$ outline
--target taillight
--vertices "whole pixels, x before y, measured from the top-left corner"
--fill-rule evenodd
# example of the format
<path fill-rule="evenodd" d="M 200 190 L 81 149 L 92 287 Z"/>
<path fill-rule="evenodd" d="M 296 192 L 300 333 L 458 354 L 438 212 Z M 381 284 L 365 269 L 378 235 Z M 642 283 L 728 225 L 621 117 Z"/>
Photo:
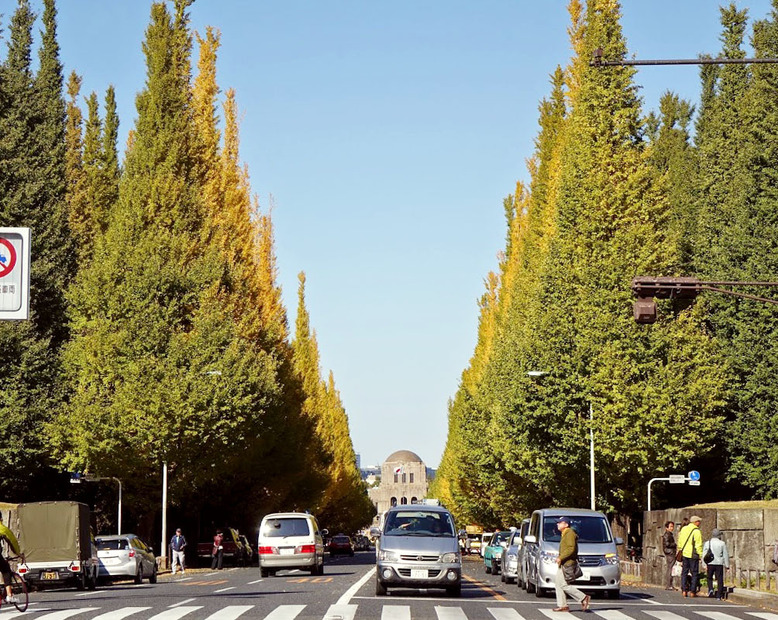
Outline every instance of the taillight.
<path fill-rule="evenodd" d="M 19 574 L 23 575 L 27 573 L 28 572 L 28 568 L 26 566 L 22 565 L 20 566 L 18 566 L 17 571 Z"/>
<path fill-rule="evenodd" d="M 81 570 L 80 564 L 75 563 L 70 565 L 69 568 L 72 572 L 80 572 Z"/>
<path fill-rule="evenodd" d="M 130 550 L 129 553 L 129 557 L 131 558 L 135 557 L 135 552 L 134 550 Z"/>
<path fill-rule="evenodd" d="M 315 553 L 316 548 L 315 545 L 300 545 L 295 549 L 295 553 Z"/>
<path fill-rule="evenodd" d="M 259 555 L 271 555 L 278 554 L 278 549 L 274 547 L 270 546 L 260 546 L 258 550 Z"/>

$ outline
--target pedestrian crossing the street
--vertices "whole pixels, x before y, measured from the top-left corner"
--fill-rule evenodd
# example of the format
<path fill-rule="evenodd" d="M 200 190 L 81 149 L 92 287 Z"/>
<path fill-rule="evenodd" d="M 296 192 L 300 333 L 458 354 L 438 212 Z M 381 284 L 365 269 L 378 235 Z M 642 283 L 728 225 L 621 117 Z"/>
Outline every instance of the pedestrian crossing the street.
<path fill-rule="evenodd" d="M 307 610 L 308 605 L 279 605 L 269 612 L 261 611 L 254 605 L 236 605 L 226 606 L 216 611 L 204 610 L 203 605 L 177 604 L 161 610 L 146 606 L 126 607 L 113 610 L 103 610 L 99 607 L 86 607 L 58 610 L 32 606 L 23 615 L 15 610 L 0 610 L 0 620 L 8 620 L 24 616 L 33 620 L 236 620 L 300 620 L 317 617 Z M 435 605 L 421 611 L 412 609 L 411 605 L 383 604 L 380 613 L 380 620 L 412 620 L 416 618 L 433 618 L 437 620 L 534 620 L 540 617 L 552 620 L 573 620 L 573 616 L 554 611 L 549 607 L 533 609 L 524 605 L 519 609 L 509 606 L 491 606 L 487 603 L 474 605 Z M 593 608 L 588 616 L 593 620 L 778 620 L 778 613 L 748 611 L 744 608 L 738 608 L 737 614 L 706 609 L 675 611 L 631 607 L 626 610 Z M 365 612 L 360 614 L 360 604 L 336 604 L 329 607 L 321 620 L 347 620 L 376 619 L 375 608 L 365 606 Z"/>

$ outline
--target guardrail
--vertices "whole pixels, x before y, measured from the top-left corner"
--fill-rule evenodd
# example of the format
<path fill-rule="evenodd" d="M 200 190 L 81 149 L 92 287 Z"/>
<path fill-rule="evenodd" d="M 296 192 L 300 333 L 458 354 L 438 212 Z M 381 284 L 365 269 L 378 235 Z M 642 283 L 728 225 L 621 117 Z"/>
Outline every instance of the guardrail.
<path fill-rule="evenodd" d="M 765 570 L 737 568 L 735 572 L 736 574 L 734 579 L 736 587 L 753 590 L 778 593 L 778 571 L 772 570 Z"/>
<path fill-rule="evenodd" d="M 622 575 L 627 575 L 638 578 L 642 578 L 642 574 L 641 569 L 642 563 L 622 560 L 620 562 L 621 571 Z"/>

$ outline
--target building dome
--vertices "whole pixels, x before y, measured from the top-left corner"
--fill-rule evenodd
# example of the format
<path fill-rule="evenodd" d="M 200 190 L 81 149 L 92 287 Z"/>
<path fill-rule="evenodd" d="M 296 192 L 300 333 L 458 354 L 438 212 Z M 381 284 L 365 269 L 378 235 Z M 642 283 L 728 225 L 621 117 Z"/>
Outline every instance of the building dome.
<path fill-rule="evenodd" d="M 390 463 L 407 463 L 416 462 L 423 463 L 422 459 L 418 455 L 411 451 L 407 450 L 400 450 L 393 453 L 387 458 L 385 462 Z"/>

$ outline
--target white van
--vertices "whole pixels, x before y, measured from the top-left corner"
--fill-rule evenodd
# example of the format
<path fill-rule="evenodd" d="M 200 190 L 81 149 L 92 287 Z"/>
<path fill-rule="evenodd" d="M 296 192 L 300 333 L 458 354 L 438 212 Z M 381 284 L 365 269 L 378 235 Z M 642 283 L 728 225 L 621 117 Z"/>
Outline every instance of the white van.
<path fill-rule="evenodd" d="M 264 516 L 259 529 L 258 544 L 258 554 L 261 577 L 267 577 L 275 574 L 277 570 L 289 570 L 296 569 L 309 570 L 312 575 L 323 575 L 324 549 L 323 536 L 328 534 L 327 530 L 320 530 L 317 521 L 312 515 L 305 513 L 275 513 Z"/>

